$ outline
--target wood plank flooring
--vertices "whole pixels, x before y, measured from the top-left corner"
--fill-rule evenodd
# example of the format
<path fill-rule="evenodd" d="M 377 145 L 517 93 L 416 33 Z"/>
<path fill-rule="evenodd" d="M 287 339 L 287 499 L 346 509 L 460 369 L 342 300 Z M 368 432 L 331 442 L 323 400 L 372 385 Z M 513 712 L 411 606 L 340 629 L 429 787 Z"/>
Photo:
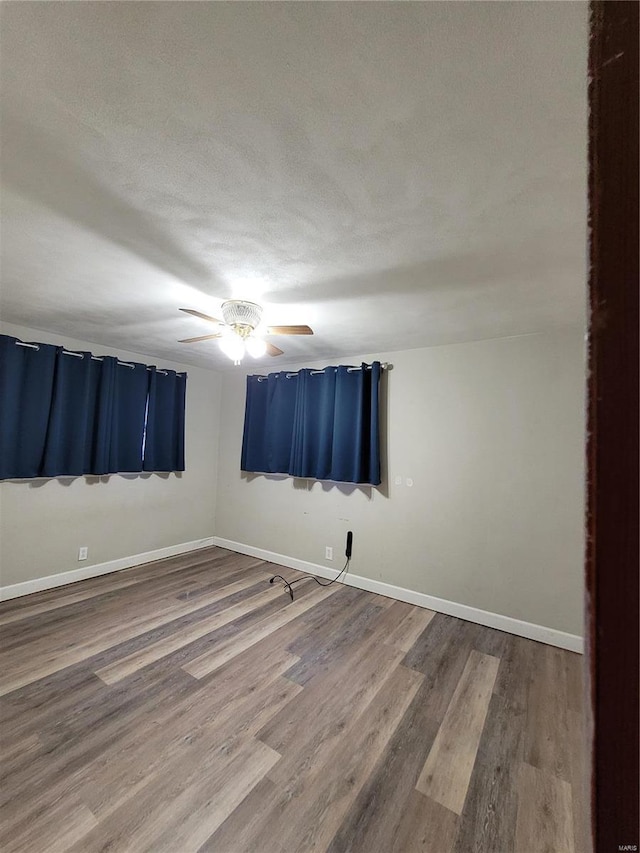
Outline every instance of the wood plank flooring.
<path fill-rule="evenodd" d="M 268 578 L 277 570 L 292 578 L 299 573 L 215 547 L 0 604 L 0 849 L 5 853 L 144 851 L 235 853 L 418 853 L 588 853 L 582 759 L 581 656 L 341 585 L 322 588 L 309 579 L 296 585 L 294 601 Z"/>

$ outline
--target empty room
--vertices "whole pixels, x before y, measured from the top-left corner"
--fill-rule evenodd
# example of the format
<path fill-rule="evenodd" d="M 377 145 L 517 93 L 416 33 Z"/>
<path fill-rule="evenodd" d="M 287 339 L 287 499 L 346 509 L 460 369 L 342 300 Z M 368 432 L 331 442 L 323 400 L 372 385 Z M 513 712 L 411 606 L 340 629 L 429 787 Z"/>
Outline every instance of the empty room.
<path fill-rule="evenodd" d="M 2 4 L 2 320 L 0 326 L 0 698 L 1 730 L 0 849 L 6 853 L 72 851 L 455 853 L 586 853 L 591 850 L 584 622 L 589 20 L 587 3 L 10 2 Z"/>

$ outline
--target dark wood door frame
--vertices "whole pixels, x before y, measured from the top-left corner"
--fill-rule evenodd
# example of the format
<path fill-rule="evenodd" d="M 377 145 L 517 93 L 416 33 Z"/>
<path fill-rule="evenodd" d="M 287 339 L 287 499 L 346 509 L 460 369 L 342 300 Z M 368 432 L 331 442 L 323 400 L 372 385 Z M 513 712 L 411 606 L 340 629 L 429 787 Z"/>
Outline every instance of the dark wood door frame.
<path fill-rule="evenodd" d="M 638 685 L 639 649 L 638 618 L 639 576 L 638 521 L 638 293 L 639 289 L 638 210 L 638 1 L 598 0 L 591 3 L 589 86 L 590 324 L 589 335 L 588 494 L 586 583 L 592 724 L 592 826 L 595 852 L 640 850 L 638 803 L 638 740 L 639 718 Z"/>

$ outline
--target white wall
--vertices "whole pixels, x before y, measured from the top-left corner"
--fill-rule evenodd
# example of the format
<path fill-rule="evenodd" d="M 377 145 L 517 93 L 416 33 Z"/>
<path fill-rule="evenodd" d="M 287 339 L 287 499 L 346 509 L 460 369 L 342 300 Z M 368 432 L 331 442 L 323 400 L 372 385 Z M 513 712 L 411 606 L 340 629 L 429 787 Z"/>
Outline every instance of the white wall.
<path fill-rule="evenodd" d="M 97 354 L 114 355 L 177 370 L 187 370 L 186 435 L 186 471 L 178 474 L 111 475 L 107 477 L 84 477 L 0 482 L 0 586 L 7 586 L 213 536 L 215 515 L 220 386 L 220 374 L 135 353 L 131 353 L 18 326 L 1 324 L 0 332 L 26 340 L 60 344 L 71 349 L 85 349 Z M 78 548 L 81 544 L 89 547 L 89 560 L 78 563 Z"/>
<path fill-rule="evenodd" d="M 582 635 L 584 518 L 584 400 L 585 370 L 583 330 L 576 328 L 526 336 L 342 359 L 341 364 L 380 359 L 392 362 L 393 368 L 384 378 L 388 457 L 385 461 L 385 481 L 381 489 L 243 475 L 239 466 L 244 411 L 245 372 L 239 369 L 223 375 L 216 533 L 219 537 L 329 567 L 341 567 L 346 530 L 354 532 L 353 574 L 577 635 Z M 332 564 L 324 559 L 325 545 L 332 545 L 336 558 Z"/>

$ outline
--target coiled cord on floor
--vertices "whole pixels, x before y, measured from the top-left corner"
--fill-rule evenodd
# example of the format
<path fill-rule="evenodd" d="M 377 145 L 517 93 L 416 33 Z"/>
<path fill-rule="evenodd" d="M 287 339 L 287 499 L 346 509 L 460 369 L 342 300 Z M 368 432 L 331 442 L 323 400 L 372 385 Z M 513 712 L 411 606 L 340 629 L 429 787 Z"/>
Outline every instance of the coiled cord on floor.
<path fill-rule="evenodd" d="M 288 591 L 292 601 L 294 600 L 292 585 L 307 579 L 312 579 L 318 584 L 325 587 L 331 585 L 337 581 L 347 570 L 350 562 L 350 558 L 347 558 L 344 566 L 337 576 L 330 581 L 324 582 L 312 575 L 305 576 L 288 581 L 281 575 L 277 574 L 270 579 L 269 583 L 273 584 L 277 578 L 283 581 L 284 589 Z"/>

